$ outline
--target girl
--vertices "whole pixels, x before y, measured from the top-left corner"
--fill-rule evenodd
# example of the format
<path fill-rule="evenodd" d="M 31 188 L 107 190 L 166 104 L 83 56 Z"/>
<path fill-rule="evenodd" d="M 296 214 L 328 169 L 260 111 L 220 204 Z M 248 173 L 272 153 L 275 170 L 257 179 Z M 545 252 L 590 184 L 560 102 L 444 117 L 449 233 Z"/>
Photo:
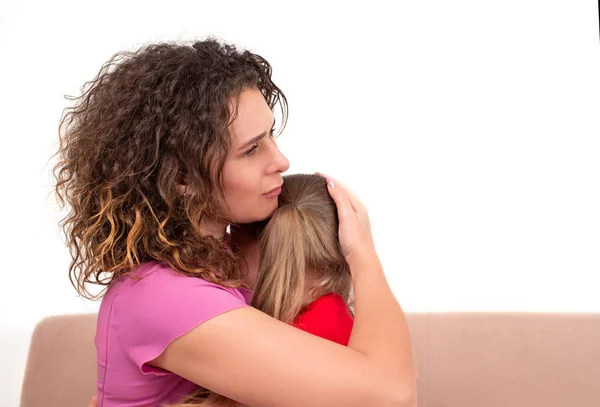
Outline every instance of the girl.
<path fill-rule="evenodd" d="M 338 223 L 335 204 L 327 192 L 326 179 L 318 175 L 297 174 L 285 176 L 278 208 L 259 235 L 259 268 L 252 306 L 281 321 L 328 340 L 347 346 L 352 331 L 353 319 L 350 311 L 352 294 L 351 277 L 339 245 L 337 233 Z M 238 405 L 222 396 L 201 389 L 174 407 Z"/>

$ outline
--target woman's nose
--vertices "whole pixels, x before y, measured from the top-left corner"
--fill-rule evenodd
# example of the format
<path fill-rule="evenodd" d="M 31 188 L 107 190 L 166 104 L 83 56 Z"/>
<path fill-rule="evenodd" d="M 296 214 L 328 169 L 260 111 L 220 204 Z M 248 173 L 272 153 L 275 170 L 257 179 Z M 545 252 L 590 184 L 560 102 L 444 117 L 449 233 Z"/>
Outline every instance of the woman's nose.
<path fill-rule="evenodd" d="M 279 172 L 285 172 L 289 169 L 290 165 L 289 161 L 285 155 L 278 149 L 277 150 L 276 163 L 276 167 Z"/>
<path fill-rule="evenodd" d="M 286 172 L 289 168 L 290 164 L 287 158 L 279 149 L 275 141 L 272 145 L 273 158 L 272 165 L 275 171 L 280 172 Z"/>

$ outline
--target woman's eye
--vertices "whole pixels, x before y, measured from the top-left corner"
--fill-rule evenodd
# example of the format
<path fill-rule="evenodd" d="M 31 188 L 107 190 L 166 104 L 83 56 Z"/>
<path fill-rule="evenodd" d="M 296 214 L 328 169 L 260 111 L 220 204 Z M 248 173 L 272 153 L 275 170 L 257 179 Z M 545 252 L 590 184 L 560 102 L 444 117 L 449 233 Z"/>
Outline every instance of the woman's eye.
<path fill-rule="evenodd" d="M 258 147 L 258 143 L 254 145 L 253 146 L 253 147 L 247 151 L 245 153 L 246 156 L 250 156 L 253 155 Z"/>
<path fill-rule="evenodd" d="M 252 146 L 252 148 L 245 152 L 244 155 L 246 156 L 250 156 L 254 155 L 259 146 L 259 145 L 257 142 L 256 144 Z M 275 134 L 276 130 L 275 128 L 272 128 L 269 134 L 270 138 L 275 138 Z"/>

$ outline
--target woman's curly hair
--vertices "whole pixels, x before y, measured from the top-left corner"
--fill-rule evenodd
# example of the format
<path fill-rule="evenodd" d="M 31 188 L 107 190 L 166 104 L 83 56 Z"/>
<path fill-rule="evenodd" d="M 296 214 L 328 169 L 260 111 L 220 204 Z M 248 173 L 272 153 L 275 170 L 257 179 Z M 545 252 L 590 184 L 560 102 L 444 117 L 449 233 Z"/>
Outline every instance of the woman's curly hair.
<path fill-rule="evenodd" d="M 227 222 L 224 200 L 222 172 L 230 147 L 230 126 L 237 113 L 237 103 L 231 103 L 245 89 L 258 87 L 272 111 L 279 102 L 283 116 L 282 131 L 287 120 L 288 109 L 285 96 L 271 79 L 271 66 L 263 57 L 210 38 L 192 44 L 164 43 L 147 45 L 133 52 L 123 51 L 116 54 L 101 68 L 95 79 L 83 85 L 81 97 L 66 97 L 77 102 L 64 111 L 60 121 L 58 159 L 53 171 L 56 182 L 55 191 L 61 208 L 68 204 L 70 212 L 61 222 L 72 259 L 69 270 L 70 279 L 79 294 L 87 298 L 99 298 L 88 291 L 87 283 L 107 286 L 115 278 L 129 272 L 138 265 L 150 260 L 165 262 L 177 272 L 203 278 L 226 287 L 243 287 L 236 255 L 225 248 L 223 242 L 201 233 L 199 226 L 202 219 Z M 186 185 L 186 191 L 183 195 L 177 185 Z"/>

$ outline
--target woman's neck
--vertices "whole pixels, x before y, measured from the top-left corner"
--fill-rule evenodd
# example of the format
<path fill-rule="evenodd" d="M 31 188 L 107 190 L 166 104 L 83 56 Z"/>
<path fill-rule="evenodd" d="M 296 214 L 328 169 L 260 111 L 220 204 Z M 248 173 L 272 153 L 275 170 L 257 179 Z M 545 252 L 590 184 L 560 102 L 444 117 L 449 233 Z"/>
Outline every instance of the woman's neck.
<path fill-rule="evenodd" d="M 240 266 L 242 271 L 242 275 L 247 285 L 253 290 L 256 284 L 259 262 L 259 250 L 258 237 L 264 225 L 256 224 L 251 224 L 247 225 L 231 225 L 231 240 L 232 246 L 238 249 L 244 261 L 241 262 Z"/>

